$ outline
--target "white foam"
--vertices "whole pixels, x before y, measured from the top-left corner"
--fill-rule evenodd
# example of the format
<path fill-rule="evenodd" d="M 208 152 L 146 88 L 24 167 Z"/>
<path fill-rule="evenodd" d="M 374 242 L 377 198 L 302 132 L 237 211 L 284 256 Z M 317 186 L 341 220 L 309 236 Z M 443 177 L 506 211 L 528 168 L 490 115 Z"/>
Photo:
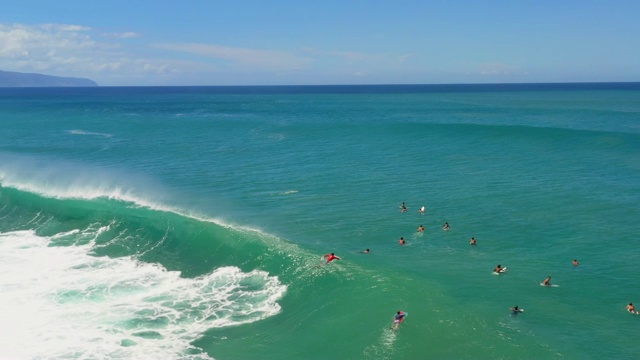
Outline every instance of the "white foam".
<path fill-rule="evenodd" d="M 365 348 L 364 353 L 368 357 L 378 359 L 389 359 L 394 358 L 395 349 L 394 347 L 397 337 L 397 332 L 389 327 L 385 327 L 382 331 L 379 341 Z"/>
<path fill-rule="evenodd" d="M 261 271 L 242 272 L 236 267 L 219 268 L 207 275 L 196 278 L 181 278 L 179 272 L 167 270 L 156 264 L 141 263 L 130 257 L 113 258 L 89 256 L 92 245 L 59 247 L 48 247 L 51 238 L 38 237 L 33 231 L 0 232 L 0 335 L 0 348 L 5 358 L 104 358 L 155 359 L 164 358 L 201 359 L 210 357 L 190 344 L 208 329 L 258 321 L 278 313 L 281 309 L 277 302 L 287 289 L 276 278 Z M 68 236 L 78 232 L 71 231 L 57 236 Z"/>
<path fill-rule="evenodd" d="M 113 136 L 112 134 L 95 132 L 87 131 L 76 129 L 72 130 L 69 130 L 68 133 L 74 135 L 87 135 L 98 136 L 108 138 Z"/>

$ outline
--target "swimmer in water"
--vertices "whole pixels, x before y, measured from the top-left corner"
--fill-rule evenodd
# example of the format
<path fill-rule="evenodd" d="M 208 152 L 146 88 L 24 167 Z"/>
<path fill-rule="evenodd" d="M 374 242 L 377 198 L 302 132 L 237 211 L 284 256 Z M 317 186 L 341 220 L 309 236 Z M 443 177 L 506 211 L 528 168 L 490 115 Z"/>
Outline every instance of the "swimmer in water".
<path fill-rule="evenodd" d="M 504 267 L 503 269 L 499 263 L 494 270 L 494 272 L 500 274 L 498 273 L 503 273 L 505 271 Z"/>
<path fill-rule="evenodd" d="M 407 208 L 404 201 L 403 203 L 402 201 L 401 208 L 401 212 L 407 212 Z"/>
<path fill-rule="evenodd" d="M 337 256 L 333 253 L 332 253 L 322 256 L 327 259 L 326 263 L 329 263 L 334 260 L 341 260 L 341 258 Z"/>
<path fill-rule="evenodd" d="M 579 264 L 578 260 L 576 259 L 574 259 L 572 263 L 574 267 L 575 266 L 578 266 Z"/>
<path fill-rule="evenodd" d="M 515 307 L 509 309 L 513 312 L 512 315 L 518 315 L 519 313 L 525 311 L 521 309 L 518 309 L 520 308 L 516 305 Z"/>
<path fill-rule="evenodd" d="M 450 228 L 450 224 L 449 226 L 448 222 L 445 222 L 444 226 L 443 224 L 443 230 L 448 231 Z"/>
<path fill-rule="evenodd" d="M 626 307 L 627 311 L 633 314 L 638 314 L 638 313 L 635 309 L 634 305 L 631 303 L 629 303 Z"/>
<path fill-rule="evenodd" d="M 403 237 L 401 237 L 398 242 L 400 246 L 401 245 L 405 245 L 406 243 L 406 242 Z"/>
<path fill-rule="evenodd" d="M 419 228 L 418 226 L 417 232 L 424 232 L 425 228 L 424 229 L 423 225 L 419 225 Z"/>
<path fill-rule="evenodd" d="M 470 240 L 470 245 L 476 245 L 476 240 L 473 236 Z"/>

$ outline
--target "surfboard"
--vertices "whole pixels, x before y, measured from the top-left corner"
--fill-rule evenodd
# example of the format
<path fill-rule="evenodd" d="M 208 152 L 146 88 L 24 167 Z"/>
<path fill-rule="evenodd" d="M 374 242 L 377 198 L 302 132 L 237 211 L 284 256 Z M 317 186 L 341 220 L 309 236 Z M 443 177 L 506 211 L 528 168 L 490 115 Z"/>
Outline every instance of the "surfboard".
<path fill-rule="evenodd" d="M 500 274 L 505 272 L 507 271 L 507 267 L 503 267 L 500 273 L 494 271 L 493 274 L 494 275 L 500 275 Z"/>
<path fill-rule="evenodd" d="M 559 285 L 555 284 L 553 284 L 545 285 L 542 281 L 540 284 L 541 286 L 550 287 L 559 287 Z"/>
<path fill-rule="evenodd" d="M 401 319 L 403 320 L 398 321 L 394 319 L 391 328 L 392 330 L 396 331 L 398 330 L 400 325 L 408 315 L 408 313 L 404 312 L 405 316 Z"/>

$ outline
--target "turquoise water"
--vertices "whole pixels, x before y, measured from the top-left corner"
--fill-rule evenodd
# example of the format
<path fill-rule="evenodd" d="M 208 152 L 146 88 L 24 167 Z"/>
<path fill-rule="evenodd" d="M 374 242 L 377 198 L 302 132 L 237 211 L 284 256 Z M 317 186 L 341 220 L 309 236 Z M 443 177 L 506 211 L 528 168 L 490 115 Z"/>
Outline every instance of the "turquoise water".
<path fill-rule="evenodd" d="M 302 359 L 636 359 L 640 346 L 633 338 L 640 320 L 624 310 L 629 301 L 640 305 L 637 236 L 640 230 L 640 84 L 559 84 L 551 85 L 175 88 L 0 89 L 0 316 L 0 358 Z M 410 313 L 396 333 L 389 328 L 397 310 Z M 321 256 L 332 251 L 343 259 L 324 266 Z M 491 275 L 497 263 L 509 268 L 505 275 Z M 538 285 L 549 275 L 557 288 Z M 517 305 L 526 311 L 512 317 L 509 308 Z M 452 225 L 450 232 L 441 229 L 444 221 Z M 469 246 L 470 237 L 477 238 L 477 247 Z M 400 213 L 402 201 L 410 208 Z"/>

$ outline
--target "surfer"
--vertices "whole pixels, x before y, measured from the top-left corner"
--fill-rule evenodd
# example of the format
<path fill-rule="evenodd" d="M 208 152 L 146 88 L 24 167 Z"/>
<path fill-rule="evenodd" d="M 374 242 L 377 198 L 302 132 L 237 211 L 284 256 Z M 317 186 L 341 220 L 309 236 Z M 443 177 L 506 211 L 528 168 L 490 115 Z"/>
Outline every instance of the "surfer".
<path fill-rule="evenodd" d="M 522 309 L 518 309 L 520 308 L 516 305 L 515 307 L 509 309 L 513 312 L 512 315 L 518 315 L 519 313 L 525 311 Z"/>
<path fill-rule="evenodd" d="M 635 309 L 634 305 L 631 303 L 629 303 L 626 307 L 627 311 L 633 314 L 638 314 L 638 313 Z"/>
<path fill-rule="evenodd" d="M 366 249 L 363 251 L 361 252 L 367 254 L 370 252 L 370 249 L 366 248 L 368 249 Z"/>
<path fill-rule="evenodd" d="M 476 245 L 476 239 L 473 237 L 471 237 L 470 241 L 470 245 Z"/>
<path fill-rule="evenodd" d="M 450 224 L 449 226 L 448 222 L 445 222 L 444 226 L 443 224 L 443 230 L 448 231 L 450 228 Z"/>
<path fill-rule="evenodd" d="M 549 276 L 540 284 L 545 286 L 549 286 L 551 285 L 550 283 L 551 277 Z"/>
<path fill-rule="evenodd" d="M 398 242 L 400 246 L 401 245 L 405 245 L 406 243 L 406 242 L 403 237 L 401 237 Z"/>
<path fill-rule="evenodd" d="M 398 325 L 403 322 L 405 317 L 406 317 L 406 313 L 402 311 L 397 311 L 397 313 L 394 318 L 394 325 Z"/>
<path fill-rule="evenodd" d="M 333 253 L 329 253 L 331 254 L 325 254 L 323 257 L 327 259 L 326 262 L 327 263 L 329 263 L 334 260 L 341 260 L 341 258 L 337 256 Z"/>
<path fill-rule="evenodd" d="M 419 209 L 419 213 L 422 215 L 424 215 L 425 210 L 425 206 L 423 206 Z"/>
<path fill-rule="evenodd" d="M 419 225 L 419 228 L 418 226 L 417 232 L 424 232 L 425 228 L 424 229 L 423 225 Z"/>
<path fill-rule="evenodd" d="M 578 266 L 579 264 L 578 260 L 576 259 L 574 259 L 572 263 L 574 266 Z"/>
<path fill-rule="evenodd" d="M 505 272 L 506 270 L 506 268 L 502 268 L 500 264 L 498 264 L 494 270 L 494 274 L 495 273 L 499 274 Z"/>
<path fill-rule="evenodd" d="M 407 208 L 404 201 L 403 203 L 402 201 L 401 208 L 401 212 L 407 212 Z"/>

